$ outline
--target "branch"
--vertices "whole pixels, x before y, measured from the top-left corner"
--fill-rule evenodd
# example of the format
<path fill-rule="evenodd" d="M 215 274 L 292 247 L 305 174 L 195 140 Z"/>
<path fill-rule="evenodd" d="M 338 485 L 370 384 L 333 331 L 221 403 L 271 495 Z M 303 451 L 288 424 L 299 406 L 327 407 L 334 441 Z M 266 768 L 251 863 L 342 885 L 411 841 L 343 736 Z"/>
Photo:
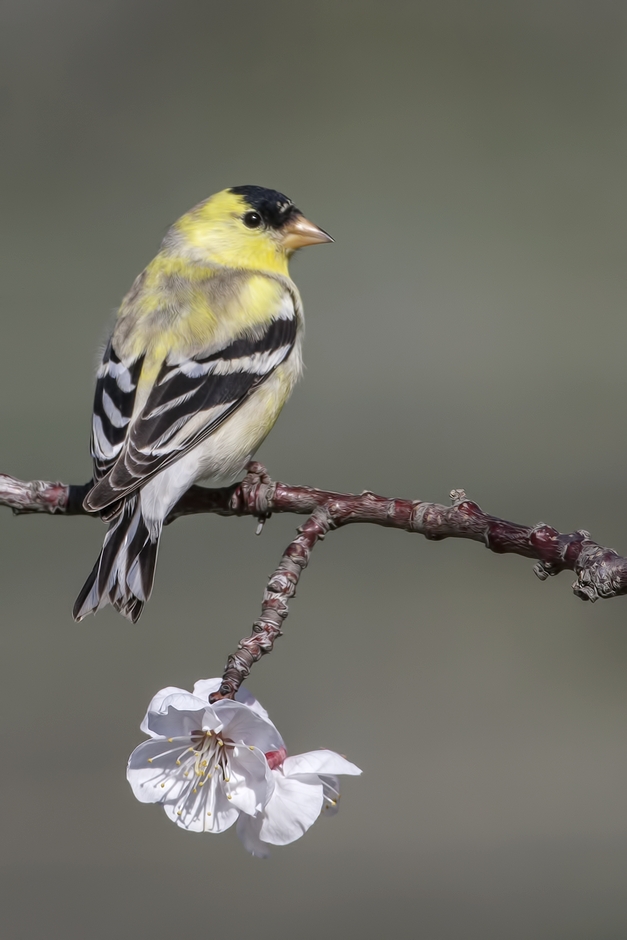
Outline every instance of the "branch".
<path fill-rule="evenodd" d="M 368 523 L 418 533 L 433 541 L 453 537 L 480 542 L 497 554 L 511 553 L 537 560 L 533 572 L 542 580 L 566 570 L 572 570 L 578 576 L 572 590 L 580 599 L 592 601 L 627 594 L 627 559 L 593 541 L 586 529 L 564 534 L 544 522 L 529 527 L 488 515 L 460 489 L 451 491 L 451 507 L 435 503 L 382 497 L 368 491 L 355 495 L 272 482 L 261 464 L 250 463 L 248 476 L 239 484 L 219 489 L 192 486 L 174 507 L 167 520 L 168 524 L 182 516 L 201 513 L 214 513 L 226 516 L 252 516 L 264 521 L 273 513 L 314 514 L 317 508 L 323 508 L 330 518 L 329 529 L 355 523 Z M 93 484 L 71 485 L 41 481 L 24 482 L 10 476 L 0 474 L 0 505 L 8 506 L 17 515 L 32 513 L 88 515 L 81 503 Z"/>
<path fill-rule="evenodd" d="M 38 513 L 73 515 L 86 513 L 82 506 L 83 499 L 92 486 L 92 481 L 81 486 L 69 485 L 36 480 L 25 482 L 11 476 L 0 474 L 0 504 L 11 508 L 15 515 Z"/>
<path fill-rule="evenodd" d="M 452 537 L 480 542 L 497 554 L 510 553 L 537 560 L 533 572 L 542 580 L 568 569 L 577 575 L 572 587 L 576 597 L 592 601 L 627 594 L 627 559 L 593 541 L 585 529 L 565 534 L 544 523 L 529 527 L 507 521 L 487 514 L 460 489 L 451 491 L 452 505 L 388 498 L 366 491 L 359 495 L 337 493 L 306 487 L 272 482 L 261 464 L 251 463 L 248 475 L 241 483 L 220 490 L 194 486 L 178 501 L 167 520 L 168 524 L 181 516 L 206 512 L 229 516 L 252 516 L 258 518 L 261 526 L 272 513 L 306 514 L 310 517 L 299 529 L 297 537 L 287 548 L 264 593 L 261 616 L 254 624 L 252 634 L 241 641 L 237 652 L 229 657 L 218 697 L 232 697 L 254 663 L 265 653 L 271 651 L 288 611 L 288 600 L 294 595 L 297 583 L 315 545 L 329 531 L 351 523 L 369 523 L 421 534 L 431 541 Z M 10 507 L 15 514 L 40 513 L 71 515 L 86 515 L 82 502 L 92 483 L 76 486 L 41 481 L 23 482 L 10 476 L 0 475 L 0 504 Z"/>

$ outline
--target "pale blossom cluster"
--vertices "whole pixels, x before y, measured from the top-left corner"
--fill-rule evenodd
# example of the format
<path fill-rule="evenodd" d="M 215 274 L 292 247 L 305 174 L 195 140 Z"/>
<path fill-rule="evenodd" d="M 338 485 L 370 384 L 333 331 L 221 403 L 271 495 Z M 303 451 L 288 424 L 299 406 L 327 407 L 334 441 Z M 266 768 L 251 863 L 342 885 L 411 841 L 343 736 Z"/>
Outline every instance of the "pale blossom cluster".
<path fill-rule="evenodd" d="M 323 749 L 288 757 L 284 741 L 263 707 L 247 690 L 240 689 L 234 701 L 222 700 L 210 705 L 208 697 L 220 687 L 219 678 L 197 681 L 192 693 L 173 687 L 163 689 L 152 699 L 141 727 L 150 738 L 134 750 L 128 762 L 127 777 L 134 794 L 141 802 L 162 804 L 168 817 L 183 828 L 193 831 L 219 833 L 236 824 L 236 830 L 246 849 L 256 856 L 267 857 L 270 846 L 288 844 L 301 837 L 313 824 L 324 809 L 329 813 L 336 811 L 339 797 L 338 774 L 361 774 L 360 769 L 339 754 Z"/>

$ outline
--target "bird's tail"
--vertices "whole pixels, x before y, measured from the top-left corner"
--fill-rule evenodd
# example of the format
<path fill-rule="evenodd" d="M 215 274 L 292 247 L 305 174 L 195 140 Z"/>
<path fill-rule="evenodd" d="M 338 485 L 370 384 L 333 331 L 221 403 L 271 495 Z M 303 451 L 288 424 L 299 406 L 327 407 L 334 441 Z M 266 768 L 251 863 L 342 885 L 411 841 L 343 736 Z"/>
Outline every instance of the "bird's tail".
<path fill-rule="evenodd" d="M 73 610 L 74 619 L 78 621 L 109 603 L 124 616 L 134 622 L 139 619 L 145 602 L 150 596 L 153 585 L 161 527 L 154 531 L 154 526 L 148 526 L 142 514 L 141 497 L 137 495 L 126 498 L 120 510 L 110 525 L 99 557 L 76 601 Z"/>

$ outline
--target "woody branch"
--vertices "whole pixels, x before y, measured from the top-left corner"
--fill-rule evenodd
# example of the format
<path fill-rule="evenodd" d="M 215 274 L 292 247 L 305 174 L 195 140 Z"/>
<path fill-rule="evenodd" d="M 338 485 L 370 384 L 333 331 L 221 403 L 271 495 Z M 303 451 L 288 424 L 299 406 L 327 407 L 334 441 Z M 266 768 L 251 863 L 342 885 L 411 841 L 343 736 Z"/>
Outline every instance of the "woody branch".
<path fill-rule="evenodd" d="M 168 524 L 183 515 L 208 512 L 228 516 L 253 516 L 263 522 L 273 513 L 292 513 L 310 516 L 285 552 L 265 591 L 261 614 L 250 635 L 242 640 L 237 651 L 229 657 L 218 697 L 232 697 L 248 674 L 253 663 L 272 649 L 288 611 L 288 600 L 294 595 L 297 583 L 315 544 L 331 530 L 353 523 L 369 523 L 421 534 L 428 539 L 461 538 L 479 542 L 496 554 L 511 553 L 536 560 L 533 572 L 542 580 L 566 570 L 574 571 L 576 579 L 572 586 L 575 595 L 584 600 L 615 597 L 627 593 L 627 559 L 593 541 L 589 533 L 582 529 L 565 535 L 546 523 L 524 526 L 487 514 L 461 490 L 451 490 L 451 506 L 423 501 L 383 497 L 367 491 L 361 494 L 345 494 L 271 481 L 261 464 L 252 463 L 246 478 L 240 483 L 223 489 L 191 488 L 176 505 L 168 518 Z M 0 504 L 10 507 L 15 514 L 40 513 L 67 515 L 86 515 L 82 502 L 92 483 L 77 486 L 39 481 L 24 482 L 0 473 Z"/>

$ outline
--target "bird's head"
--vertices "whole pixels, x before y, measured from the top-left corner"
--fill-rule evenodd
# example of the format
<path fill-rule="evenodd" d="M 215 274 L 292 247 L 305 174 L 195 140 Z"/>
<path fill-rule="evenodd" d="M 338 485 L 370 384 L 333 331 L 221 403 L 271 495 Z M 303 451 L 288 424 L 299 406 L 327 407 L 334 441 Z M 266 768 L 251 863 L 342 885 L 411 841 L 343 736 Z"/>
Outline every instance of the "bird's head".
<path fill-rule="evenodd" d="M 165 248 L 199 262 L 207 262 L 237 268 L 254 269 L 286 274 L 289 257 L 300 247 L 334 241 L 328 234 L 305 218 L 288 197 L 274 190 L 252 185 L 234 187 L 215 194 L 189 211 L 174 224 L 164 243 Z"/>

